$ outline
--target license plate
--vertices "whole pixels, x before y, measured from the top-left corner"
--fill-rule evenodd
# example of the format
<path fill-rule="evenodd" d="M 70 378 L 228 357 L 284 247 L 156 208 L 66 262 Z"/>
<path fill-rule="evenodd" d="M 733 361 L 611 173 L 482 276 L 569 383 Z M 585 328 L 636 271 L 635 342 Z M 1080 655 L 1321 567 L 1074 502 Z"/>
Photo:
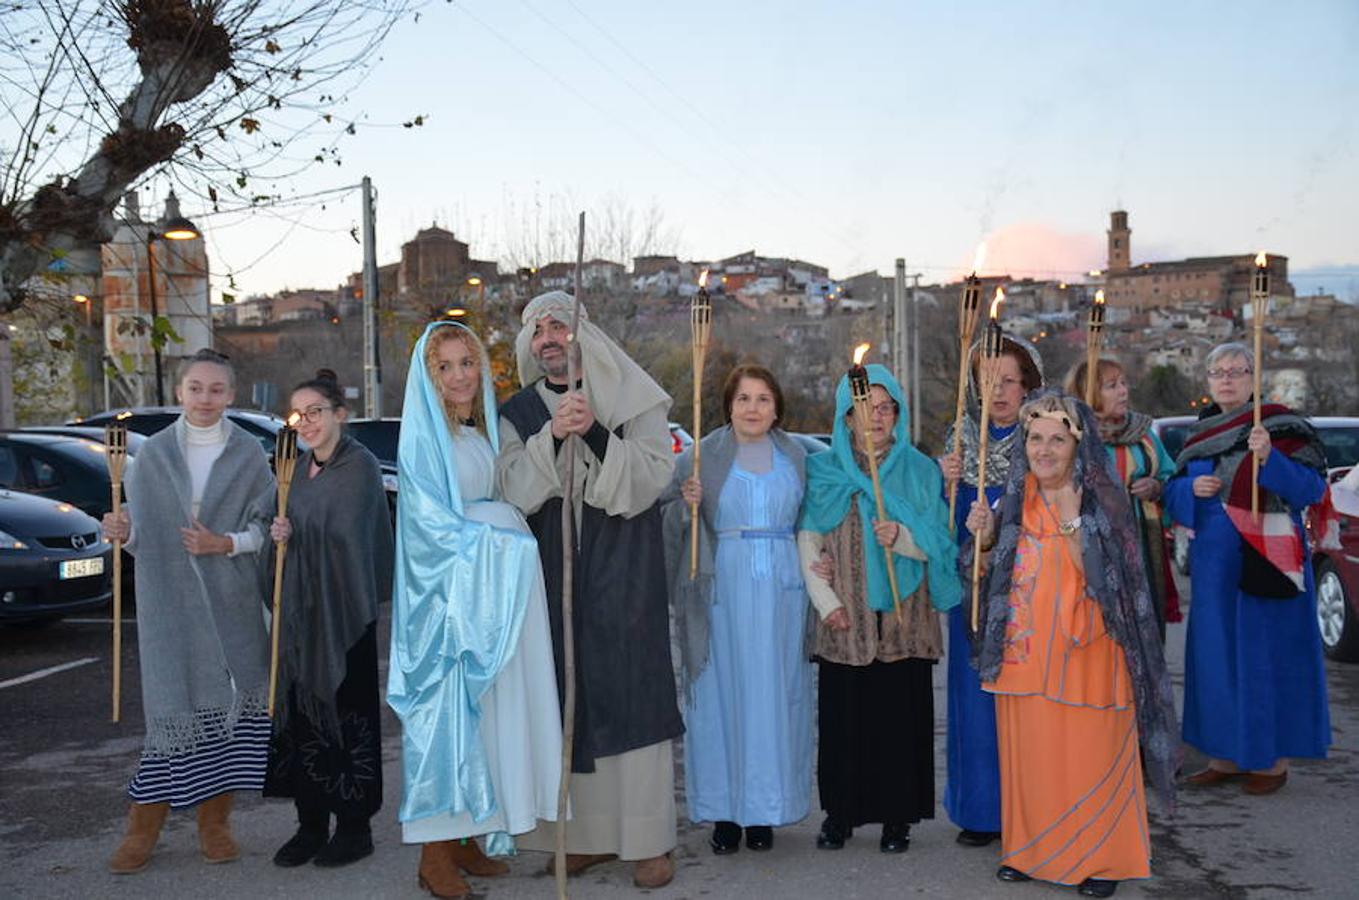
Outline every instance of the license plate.
<path fill-rule="evenodd" d="M 59 579 L 71 579 L 101 575 L 104 571 L 104 561 L 103 556 L 67 561 L 60 563 L 59 572 Z"/>

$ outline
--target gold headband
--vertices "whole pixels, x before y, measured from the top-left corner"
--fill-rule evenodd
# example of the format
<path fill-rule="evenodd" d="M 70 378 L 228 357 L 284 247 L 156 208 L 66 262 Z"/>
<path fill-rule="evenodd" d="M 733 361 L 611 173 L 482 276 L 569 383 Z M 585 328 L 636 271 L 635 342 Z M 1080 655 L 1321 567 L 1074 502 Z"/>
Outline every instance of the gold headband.
<path fill-rule="evenodd" d="M 1055 408 L 1035 409 L 1029 412 L 1030 424 L 1034 419 L 1041 418 L 1050 419 L 1061 423 L 1079 442 L 1083 436 L 1083 430 L 1078 420 L 1074 422 L 1070 416 L 1062 407 Z"/>

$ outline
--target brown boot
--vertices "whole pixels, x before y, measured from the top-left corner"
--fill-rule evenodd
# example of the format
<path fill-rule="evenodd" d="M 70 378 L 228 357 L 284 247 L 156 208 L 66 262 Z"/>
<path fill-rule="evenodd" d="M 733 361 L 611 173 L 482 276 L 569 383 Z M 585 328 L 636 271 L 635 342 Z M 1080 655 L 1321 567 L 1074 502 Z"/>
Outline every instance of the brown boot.
<path fill-rule="evenodd" d="M 197 809 L 197 820 L 200 849 L 204 860 L 211 864 L 225 863 L 237 860 L 240 855 L 239 848 L 232 836 L 228 819 L 232 807 L 233 795 L 228 792 L 213 797 L 200 803 Z"/>
<path fill-rule="evenodd" d="M 637 861 L 634 866 L 634 884 L 640 888 L 658 888 L 667 884 L 673 879 L 675 871 L 674 864 L 669 853 L 659 856 Z"/>
<path fill-rule="evenodd" d="M 454 861 L 452 851 L 453 841 L 442 841 L 422 844 L 418 876 L 419 886 L 438 898 L 465 898 L 471 895 L 471 890 Z"/>
<path fill-rule="evenodd" d="M 124 839 L 110 860 L 110 871 L 115 874 L 129 874 L 139 872 L 147 866 L 169 810 L 169 803 L 142 804 L 133 802 L 131 806 Z"/>
<path fill-rule="evenodd" d="M 453 862 L 461 869 L 471 875 L 487 877 L 507 874 L 511 868 L 502 861 L 492 859 L 486 856 L 474 838 L 450 841 Z"/>

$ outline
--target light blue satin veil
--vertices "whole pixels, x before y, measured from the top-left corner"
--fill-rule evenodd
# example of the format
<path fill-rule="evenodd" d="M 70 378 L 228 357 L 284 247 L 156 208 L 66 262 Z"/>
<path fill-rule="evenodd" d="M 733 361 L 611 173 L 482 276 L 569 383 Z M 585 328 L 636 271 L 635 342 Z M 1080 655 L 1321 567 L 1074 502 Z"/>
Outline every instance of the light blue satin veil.
<path fill-rule="evenodd" d="M 398 817 L 403 823 L 433 815 L 469 813 L 476 823 L 496 812 L 496 800 L 480 731 L 480 701 L 518 644 L 528 598 L 541 571 L 537 546 L 532 534 L 466 519 L 458 484 L 457 459 L 441 399 L 424 363 L 426 344 L 436 327 L 465 327 L 453 322 L 431 322 L 413 349 L 407 379 L 398 452 L 399 485 L 392 632 L 387 700 L 403 724 L 403 795 Z M 498 451 L 498 417 L 492 378 L 483 352 L 482 395 L 487 434 L 493 449 Z M 500 831 L 488 840 L 488 852 L 513 852 L 513 841 Z"/>

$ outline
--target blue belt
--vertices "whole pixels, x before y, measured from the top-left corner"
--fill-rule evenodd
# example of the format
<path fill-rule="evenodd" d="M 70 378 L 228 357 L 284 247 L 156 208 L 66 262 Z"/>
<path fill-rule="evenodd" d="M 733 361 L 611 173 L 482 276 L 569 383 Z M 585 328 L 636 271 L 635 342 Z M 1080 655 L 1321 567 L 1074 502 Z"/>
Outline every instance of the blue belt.
<path fill-rule="evenodd" d="M 782 529 L 754 528 L 743 528 L 723 529 L 717 532 L 719 538 L 726 537 L 738 537 L 742 539 L 791 539 L 794 535 L 794 529 L 790 527 Z"/>

